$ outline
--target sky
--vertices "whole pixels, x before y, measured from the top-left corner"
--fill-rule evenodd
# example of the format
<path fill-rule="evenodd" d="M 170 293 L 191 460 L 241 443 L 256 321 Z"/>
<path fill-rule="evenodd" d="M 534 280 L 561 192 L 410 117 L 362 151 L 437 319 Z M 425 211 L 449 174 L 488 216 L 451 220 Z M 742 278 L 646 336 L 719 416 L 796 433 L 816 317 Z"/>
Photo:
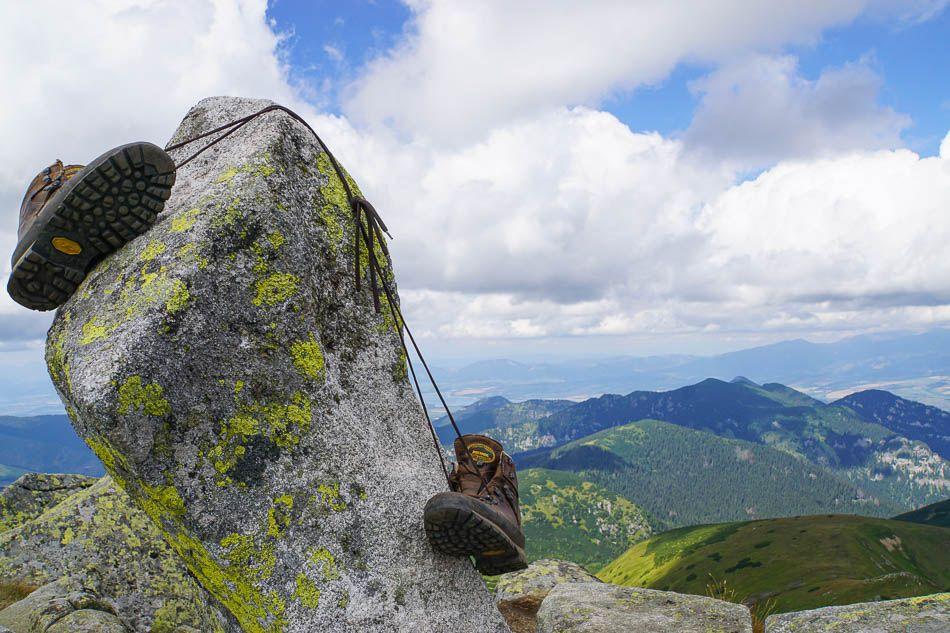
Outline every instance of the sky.
<path fill-rule="evenodd" d="M 937 328 L 950 323 L 950 17 L 947 0 L 846 0 L 516 1 L 92 0 L 68 3 L 0 3 L 0 167 L 0 252 L 13 252 L 20 199 L 31 177 L 56 158 L 83 164 L 114 145 L 139 139 L 164 144 L 189 107 L 204 96 L 224 94 L 270 98 L 300 111 L 325 138 L 393 230 L 392 249 L 404 310 L 417 335 L 437 359 L 718 352 L 790 338 L 830 340 L 861 333 Z M 0 301 L 0 407 L 12 412 L 56 407 L 41 354 L 51 315 L 23 310 L 4 294 Z"/>

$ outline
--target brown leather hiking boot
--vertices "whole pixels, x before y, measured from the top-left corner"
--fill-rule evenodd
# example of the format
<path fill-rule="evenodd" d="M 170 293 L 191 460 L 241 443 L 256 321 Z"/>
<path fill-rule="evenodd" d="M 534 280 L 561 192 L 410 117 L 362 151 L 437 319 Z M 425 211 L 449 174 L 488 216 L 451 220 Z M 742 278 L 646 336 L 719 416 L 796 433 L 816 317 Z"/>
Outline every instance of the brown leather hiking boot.
<path fill-rule="evenodd" d="M 14 300 L 28 308 L 43 311 L 56 308 L 68 299 L 96 263 L 150 228 L 163 208 L 175 179 L 175 163 L 162 149 L 150 143 L 138 142 L 114 148 L 100 156 L 87 166 L 73 165 L 65 166 L 59 160 L 38 174 L 31 183 L 21 204 L 18 242 L 12 258 L 12 273 L 8 283 L 8 292 Z"/>
<path fill-rule="evenodd" d="M 425 527 L 429 540 L 435 548 L 447 554 L 458 556 L 474 556 L 478 571 L 486 575 L 495 575 L 525 568 L 527 564 L 524 550 L 525 538 L 521 523 L 516 474 L 514 464 L 499 442 L 485 436 L 469 434 L 456 439 L 454 445 L 457 461 L 450 477 L 451 492 L 438 493 L 425 506 Z"/>

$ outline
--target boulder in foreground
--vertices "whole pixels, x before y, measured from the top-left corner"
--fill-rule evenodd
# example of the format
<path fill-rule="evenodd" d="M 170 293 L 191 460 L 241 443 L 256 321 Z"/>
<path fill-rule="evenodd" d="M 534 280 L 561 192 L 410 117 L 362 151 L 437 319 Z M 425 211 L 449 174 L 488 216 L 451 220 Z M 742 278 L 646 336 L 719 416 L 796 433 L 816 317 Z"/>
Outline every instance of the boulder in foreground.
<path fill-rule="evenodd" d="M 427 498 L 447 487 L 424 418 L 407 379 L 405 358 L 385 296 L 380 314 L 373 309 L 365 247 L 362 251 L 362 290 L 354 283 L 354 221 L 342 185 L 327 157 L 303 126 L 282 112 L 272 112 L 254 120 L 181 169 L 165 211 L 151 231 L 127 245 L 92 272 L 57 315 L 47 342 L 49 370 L 75 427 L 118 484 L 149 517 L 197 579 L 234 616 L 246 632 L 439 631 L 490 633 L 508 630 L 487 589 L 469 561 L 439 555 L 430 548 L 423 529 L 422 510 Z M 175 143 L 262 109 L 270 102 L 235 98 L 211 98 L 192 108 L 171 141 Z M 386 278 L 395 286 L 391 263 L 377 246 Z M 176 151 L 179 161 L 201 144 Z"/>
<path fill-rule="evenodd" d="M 495 588 L 498 607 L 506 619 L 513 633 L 535 633 L 537 629 L 537 613 L 544 599 L 557 584 L 579 582 L 600 582 L 597 578 L 590 574 L 581 566 L 571 562 L 552 559 L 542 559 L 531 563 L 527 569 L 509 573 L 497 577 Z"/>
<path fill-rule="evenodd" d="M 0 534 L 0 582 L 32 586 L 69 584 L 93 596 L 132 631 L 138 633 L 170 633 L 185 625 L 201 631 L 238 631 L 189 573 L 178 556 L 163 539 L 161 533 L 148 518 L 108 476 L 98 480 L 83 477 L 31 474 L 30 487 L 48 492 L 67 481 L 84 485 L 63 487 L 67 496 L 38 515 Z M 25 599 L 34 601 L 46 594 L 34 592 Z M 11 494 L 24 494 L 15 490 Z"/>
<path fill-rule="evenodd" d="M 599 583 L 569 583 L 557 585 L 545 598 L 538 613 L 538 633 L 614 633 L 626 631 L 674 631 L 678 633 L 752 633 L 751 615 L 746 607 L 706 597 Z"/>
<path fill-rule="evenodd" d="M 928 596 L 821 608 L 813 610 L 773 615 L 766 620 L 766 633 L 827 633 L 836 632 L 859 633 L 945 633 L 950 630 L 950 592 Z"/>
<path fill-rule="evenodd" d="M 4 626 L 14 633 L 125 633 L 129 631 L 115 614 L 110 605 L 101 600 L 80 583 L 65 578 L 36 589 L 25 598 L 0 611 L 0 632 Z"/>
<path fill-rule="evenodd" d="M 23 475 L 0 491 L 0 532 L 16 527 L 39 516 L 44 512 L 72 494 L 96 484 L 97 478 L 71 474 L 57 474 L 29 473 Z"/>

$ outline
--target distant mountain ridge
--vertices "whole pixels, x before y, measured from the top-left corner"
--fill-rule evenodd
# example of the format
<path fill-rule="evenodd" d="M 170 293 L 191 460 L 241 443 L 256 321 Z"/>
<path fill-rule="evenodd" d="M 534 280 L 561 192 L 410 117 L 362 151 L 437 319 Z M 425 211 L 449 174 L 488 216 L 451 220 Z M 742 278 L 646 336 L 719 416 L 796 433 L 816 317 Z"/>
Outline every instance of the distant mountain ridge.
<path fill-rule="evenodd" d="M 453 413 L 454 418 L 462 433 L 472 433 L 487 428 L 505 428 L 522 422 L 540 419 L 575 404 L 566 400 L 547 400 L 537 399 L 514 403 L 503 397 L 497 396 L 480 400 Z M 456 436 L 447 415 L 434 421 L 440 441 L 450 445 Z"/>
<path fill-rule="evenodd" d="M 0 416 L 0 464 L 11 468 L 11 473 L 0 479 L 0 485 L 6 485 L 24 472 L 72 473 L 93 476 L 102 476 L 104 471 L 97 457 L 76 434 L 65 414 L 27 417 Z"/>
<path fill-rule="evenodd" d="M 672 355 L 642 357 L 626 356 L 588 360 L 521 362 L 508 359 L 486 360 L 459 367 L 440 367 L 437 373 L 441 384 L 454 403 L 466 404 L 483 397 L 501 395 L 513 400 L 533 398 L 564 398 L 579 400 L 607 393 L 627 393 L 634 390 L 665 390 L 696 382 L 710 377 L 728 380 L 737 375 L 747 376 L 760 383 L 778 382 L 830 400 L 850 392 L 871 388 L 883 388 L 919 402 L 950 409 L 950 329 L 942 328 L 918 334 L 896 333 L 858 336 L 831 343 L 815 343 L 798 339 L 705 357 L 684 355 Z"/>

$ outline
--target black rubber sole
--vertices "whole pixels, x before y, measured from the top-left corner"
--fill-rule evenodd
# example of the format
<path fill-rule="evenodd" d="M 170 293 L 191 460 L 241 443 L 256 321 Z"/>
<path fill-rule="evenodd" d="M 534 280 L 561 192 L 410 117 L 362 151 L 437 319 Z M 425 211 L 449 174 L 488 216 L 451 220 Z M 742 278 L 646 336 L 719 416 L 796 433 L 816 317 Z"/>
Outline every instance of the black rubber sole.
<path fill-rule="evenodd" d="M 485 575 L 496 575 L 527 568 L 525 551 L 495 522 L 478 512 L 476 508 L 456 493 L 441 493 L 430 500 L 425 509 L 425 528 L 429 541 L 435 549 L 448 555 L 464 557 L 473 556 L 479 572 Z"/>
<path fill-rule="evenodd" d="M 117 147 L 102 155 L 85 167 L 54 194 L 17 247 L 8 286 L 9 295 L 21 305 L 34 310 L 45 311 L 57 308 L 69 299 L 94 265 L 152 227 L 170 195 L 175 179 L 175 165 L 171 158 L 155 144 L 140 142 Z"/>

